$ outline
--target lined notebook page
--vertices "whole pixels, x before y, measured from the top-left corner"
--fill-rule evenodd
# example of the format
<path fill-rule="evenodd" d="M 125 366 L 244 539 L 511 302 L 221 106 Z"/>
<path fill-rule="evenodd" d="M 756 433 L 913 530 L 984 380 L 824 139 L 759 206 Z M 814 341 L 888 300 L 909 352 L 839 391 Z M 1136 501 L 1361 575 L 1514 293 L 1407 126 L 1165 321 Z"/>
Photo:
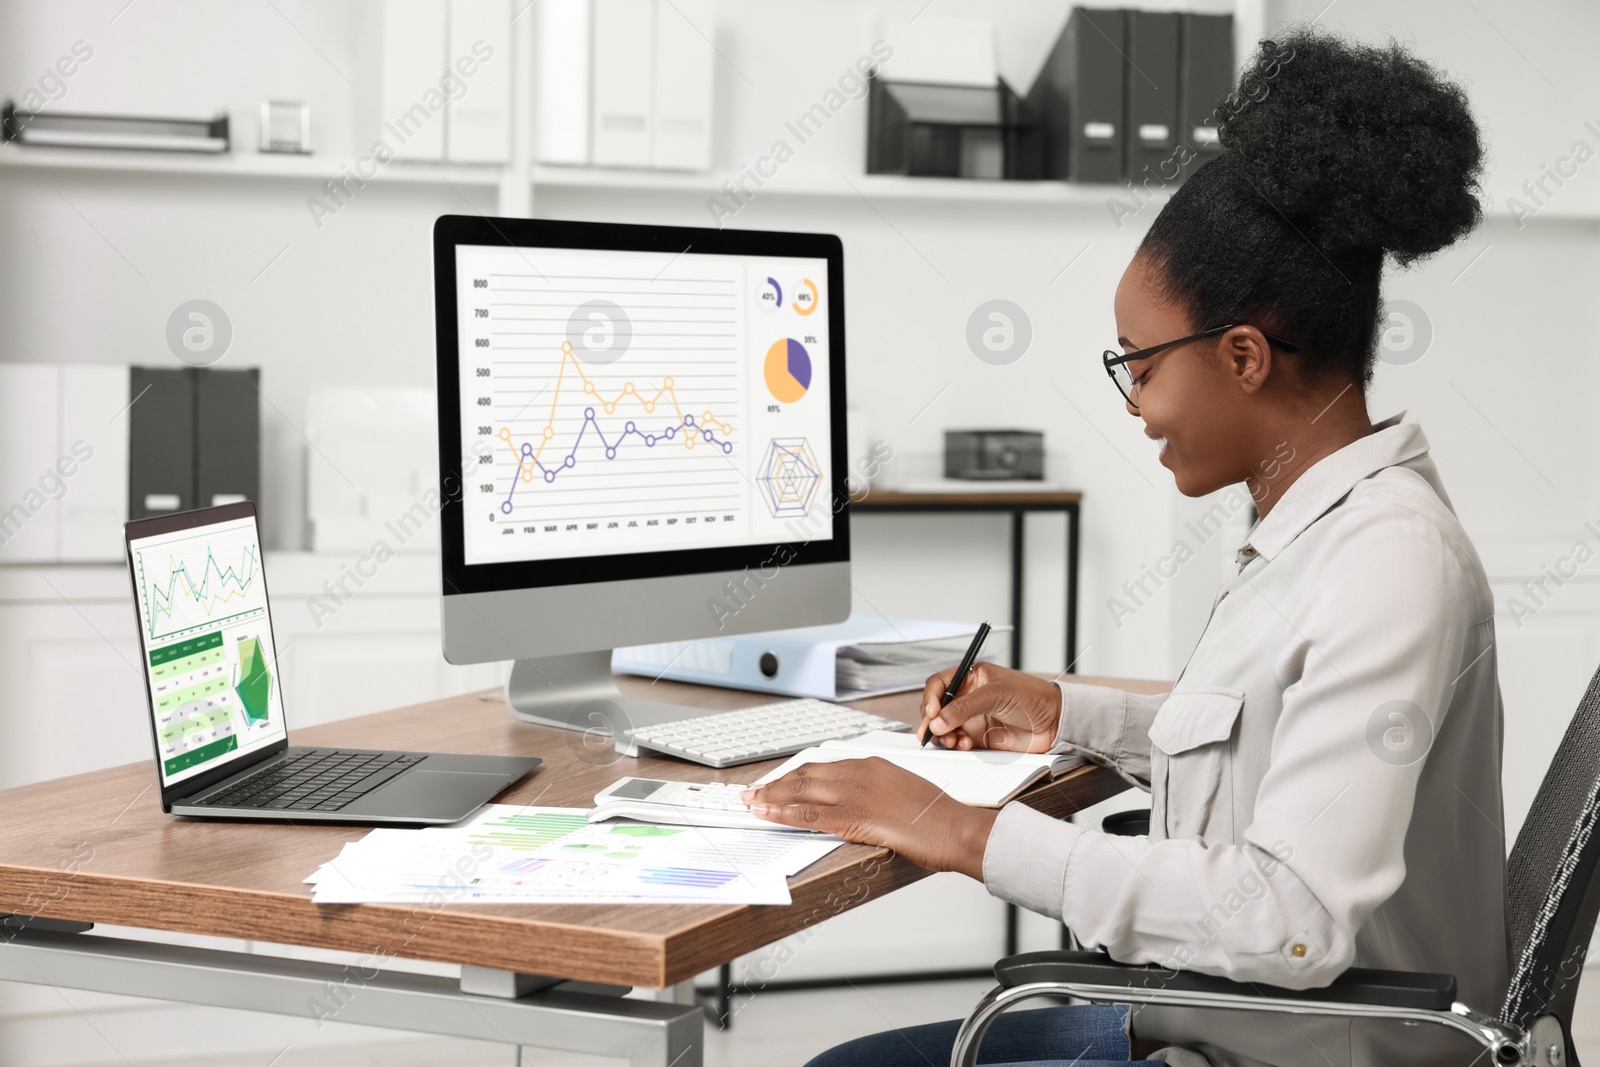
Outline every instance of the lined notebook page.
<path fill-rule="evenodd" d="M 846 740 L 825 742 L 819 747 L 830 748 L 840 747 L 855 750 L 859 753 L 887 756 L 892 753 L 935 755 L 941 757 L 968 757 L 995 762 L 1018 762 L 1049 770 L 1057 763 L 1064 760 L 1071 762 L 1073 757 L 1049 753 L 1018 753 L 981 750 L 965 752 L 937 748 L 932 742 L 926 747 L 919 745 L 914 732 L 874 731 Z"/>
<path fill-rule="evenodd" d="M 929 781 L 960 802 L 978 806 L 997 807 L 1032 781 L 1048 774 L 1052 763 L 1060 756 L 984 751 L 961 752 L 920 748 L 913 735 L 901 733 L 876 733 L 845 741 L 832 742 L 797 753 L 755 784 L 766 784 L 803 765 L 878 756 Z"/>

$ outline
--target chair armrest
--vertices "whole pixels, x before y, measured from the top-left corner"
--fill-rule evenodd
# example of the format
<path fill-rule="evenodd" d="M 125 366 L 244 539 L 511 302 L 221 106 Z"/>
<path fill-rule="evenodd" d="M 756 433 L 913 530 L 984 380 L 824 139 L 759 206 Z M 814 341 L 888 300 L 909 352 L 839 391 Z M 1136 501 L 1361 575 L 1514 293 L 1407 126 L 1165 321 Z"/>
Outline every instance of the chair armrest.
<path fill-rule="evenodd" d="M 1016 955 L 996 962 L 995 973 L 1001 987 L 1010 988 L 1025 984 L 1065 982 L 1134 988 L 1160 988 L 1174 991 L 1208 993 L 1248 998 L 1270 998 L 1339 1004 L 1354 1004 L 1448 1012 L 1456 998 L 1456 979 L 1451 975 L 1356 968 L 1348 969 L 1327 987 L 1299 990 L 1237 981 L 1190 972 L 1173 972 L 1154 965 L 1119 964 L 1104 953 L 1079 951 L 1042 951 Z"/>
<path fill-rule="evenodd" d="M 1115 812 L 1104 817 L 1101 828 L 1103 833 L 1121 836 L 1146 836 L 1150 835 L 1151 808 Z"/>

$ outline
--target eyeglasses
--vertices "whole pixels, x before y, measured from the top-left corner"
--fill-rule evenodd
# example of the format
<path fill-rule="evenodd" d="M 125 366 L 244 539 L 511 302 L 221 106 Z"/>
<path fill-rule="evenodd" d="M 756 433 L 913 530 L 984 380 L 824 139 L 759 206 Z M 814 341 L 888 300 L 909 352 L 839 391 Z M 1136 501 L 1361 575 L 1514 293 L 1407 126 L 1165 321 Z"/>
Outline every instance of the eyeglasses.
<path fill-rule="evenodd" d="M 1103 351 L 1103 361 L 1106 371 L 1129 405 L 1138 409 L 1138 395 L 1143 383 L 1149 374 L 1149 370 L 1135 379 L 1127 365 L 1133 361 L 1148 359 L 1161 352 L 1186 343 L 1219 335 L 1234 328 L 1238 324 L 1228 324 L 1214 327 L 1195 334 L 1173 340 L 1125 354 L 1112 350 Z M 1263 336 L 1271 344 L 1289 353 L 1299 352 L 1304 346 L 1263 332 Z"/>

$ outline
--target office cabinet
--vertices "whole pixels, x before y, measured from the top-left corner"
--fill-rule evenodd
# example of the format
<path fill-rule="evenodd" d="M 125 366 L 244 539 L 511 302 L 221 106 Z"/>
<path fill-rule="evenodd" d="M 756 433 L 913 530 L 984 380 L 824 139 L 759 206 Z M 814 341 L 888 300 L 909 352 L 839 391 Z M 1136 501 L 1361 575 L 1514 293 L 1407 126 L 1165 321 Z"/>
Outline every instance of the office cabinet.
<path fill-rule="evenodd" d="M 127 368 L 109 365 L 0 364 L 0 563 L 111 562 L 122 558 L 121 524 L 127 517 L 127 423 L 120 420 L 129 402 Z"/>

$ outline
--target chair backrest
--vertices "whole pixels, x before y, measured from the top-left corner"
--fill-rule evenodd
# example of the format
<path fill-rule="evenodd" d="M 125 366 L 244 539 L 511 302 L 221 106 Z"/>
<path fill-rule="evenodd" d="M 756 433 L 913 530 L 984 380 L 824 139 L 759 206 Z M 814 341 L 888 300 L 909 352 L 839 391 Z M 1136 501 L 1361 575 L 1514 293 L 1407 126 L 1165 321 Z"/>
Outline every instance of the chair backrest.
<path fill-rule="evenodd" d="M 1501 1015 L 1504 1022 L 1524 1027 L 1540 1015 L 1556 1015 L 1569 1035 L 1573 1003 L 1600 907 L 1600 879 L 1595 878 L 1600 850 L 1600 678 L 1599 671 L 1590 682 L 1538 792 L 1510 856 L 1508 871 L 1508 914 L 1513 974 Z"/>

